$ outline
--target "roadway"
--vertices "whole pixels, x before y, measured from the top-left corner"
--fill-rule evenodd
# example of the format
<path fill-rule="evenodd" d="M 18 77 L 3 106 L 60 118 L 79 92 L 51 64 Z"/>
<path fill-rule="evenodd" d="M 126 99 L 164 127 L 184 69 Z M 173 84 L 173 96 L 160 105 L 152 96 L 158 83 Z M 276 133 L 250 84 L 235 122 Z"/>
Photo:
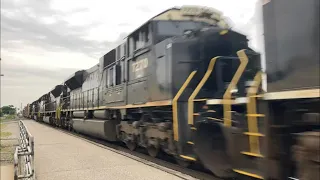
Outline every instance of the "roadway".
<path fill-rule="evenodd" d="M 178 176 L 155 167 L 128 157 L 89 142 L 82 138 L 62 132 L 63 131 L 36 122 L 32 120 L 24 120 L 25 124 L 34 137 L 35 143 L 35 168 L 37 180 L 55 180 L 59 179 L 64 180 L 145 180 L 168 180 L 195 179 L 187 176 L 182 177 L 183 175 Z"/>

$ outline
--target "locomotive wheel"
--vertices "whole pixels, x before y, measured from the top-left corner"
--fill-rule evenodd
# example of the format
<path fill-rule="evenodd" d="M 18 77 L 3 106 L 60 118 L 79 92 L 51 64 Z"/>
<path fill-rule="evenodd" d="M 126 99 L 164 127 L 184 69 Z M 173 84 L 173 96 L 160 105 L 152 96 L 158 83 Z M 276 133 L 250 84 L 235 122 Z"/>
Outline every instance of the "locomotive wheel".
<path fill-rule="evenodd" d="M 131 141 L 127 141 L 126 143 L 126 147 L 127 146 L 129 150 L 134 151 L 136 149 L 137 145 L 136 143 Z"/>
<path fill-rule="evenodd" d="M 159 152 L 159 148 L 157 148 L 153 146 L 148 146 L 150 147 L 147 147 L 148 154 L 152 157 L 157 157 L 157 156 Z"/>
<path fill-rule="evenodd" d="M 195 134 L 194 145 L 195 151 L 197 155 L 200 159 L 204 166 L 212 172 L 217 176 L 223 178 L 228 178 L 233 176 L 231 163 L 230 162 L 229 157 L 227 153 L 227 140 L 224 134 L 223 129 L 223 124 L 214 123 L 210 122 L 211 123 L 201 123 L 197 125 L 197 129 Z"/>

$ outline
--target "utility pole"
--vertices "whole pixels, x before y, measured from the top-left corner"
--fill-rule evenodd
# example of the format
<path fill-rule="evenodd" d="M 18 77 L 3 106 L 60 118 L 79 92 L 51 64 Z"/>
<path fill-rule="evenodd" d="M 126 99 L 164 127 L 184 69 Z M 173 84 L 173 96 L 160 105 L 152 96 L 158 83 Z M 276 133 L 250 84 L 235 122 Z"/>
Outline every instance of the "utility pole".
<path fill-rule="evenodd" d="M 1 76 L 5 76 L 3 74 L 0 74 L 0 78 Z M 0 72 L 1 72 L 1 65 L 0 65 Z M 0 58 L 0 62 L 1 62 L 1 58 Z M 0 64 L 1 64 L 1 63 Z"/>
<path fill-rule="evenodd" d="M 1 85 L 1 76 L 3 76 L 3 74 L 1 74 L 1 56 L 0 58 L 0 87 Z M 1 103 L 0 101 L 0 111 L 2 112 L 2 110 L 1 107 L 2 109 Z M 1 87 L 0 89 L 0 99 L 1 97 Z M 3 114 L 1 113 L 0 113 L 1 115 Z"/>
<path fill-rule="evenodd" d="M 0 75 L 0 77 L 5 75 L 1 74 Z M 0 67 L 0 71 L 1 73 L 1 65 Z M 1 62 L 1 57 L 0 60 Z"/>

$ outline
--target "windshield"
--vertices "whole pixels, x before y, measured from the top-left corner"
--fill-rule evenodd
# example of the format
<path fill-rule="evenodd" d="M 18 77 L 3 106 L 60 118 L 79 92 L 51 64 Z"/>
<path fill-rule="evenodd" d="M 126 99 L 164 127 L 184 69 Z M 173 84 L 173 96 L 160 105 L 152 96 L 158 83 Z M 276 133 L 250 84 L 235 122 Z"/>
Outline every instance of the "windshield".
<path fill-rule="evenodd" d="M 156 29 L 157 43 L 167 38 L 175 36 L 183 35 L 184 31 L 187 30 L 192 30 L 201 28 L 207 26 L 211 26 L 208 24 L 203 22 L 185 21 L 158 21 L 156 27 Z"/>

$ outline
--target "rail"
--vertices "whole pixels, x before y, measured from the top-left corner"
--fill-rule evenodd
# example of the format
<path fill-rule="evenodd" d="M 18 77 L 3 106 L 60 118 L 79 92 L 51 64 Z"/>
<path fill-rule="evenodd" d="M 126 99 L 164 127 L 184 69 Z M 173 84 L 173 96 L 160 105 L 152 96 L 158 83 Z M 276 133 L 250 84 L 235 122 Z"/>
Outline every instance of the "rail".
<path fill-rule="evenodd" d="M 34 138 L 28 130 L 24 123 L 20 120 L 18 124 L 19 126 L 20 134 L 19 141 L 19 145 L 16 147 L 14 155 L 14 179 L 16 180 L 20 179 L 35 180 L 34 156 Z"/>

